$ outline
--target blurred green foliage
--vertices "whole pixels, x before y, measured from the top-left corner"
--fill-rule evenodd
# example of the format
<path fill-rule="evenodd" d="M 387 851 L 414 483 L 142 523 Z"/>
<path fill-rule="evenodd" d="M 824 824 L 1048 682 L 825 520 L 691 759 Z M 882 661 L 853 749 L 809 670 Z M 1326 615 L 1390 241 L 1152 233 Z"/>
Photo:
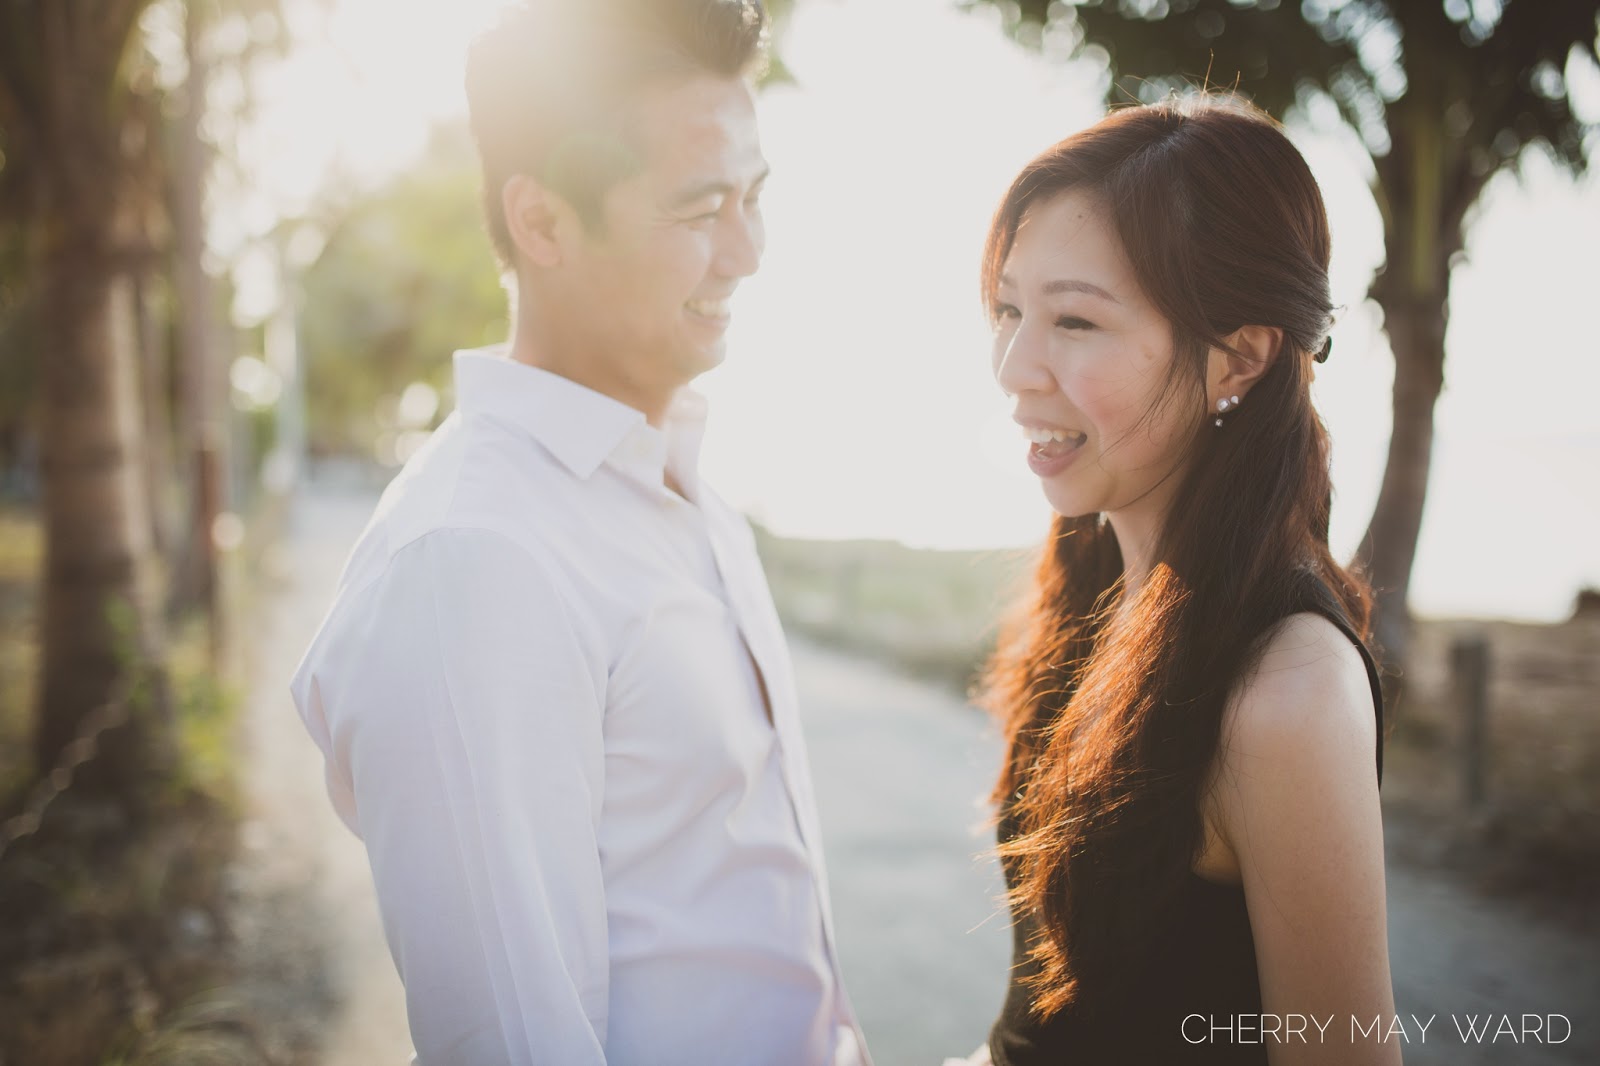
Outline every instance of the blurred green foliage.
<path fill-rule="evenodd" d="M 354 206 L 335 228 L 324 251 L 303 278 L 302 338 L 306 360 L 306 395 L 310 448 L 317 455 L 358 452 L 370 456 L 386 425 L 382 409 L 410 383 L 423 381 L 444 393 L 449 385 L 451 351 L 505 340 L 507 330 L 506 301 L 480 211 L 477 164 L 465 125 L 440 128 L 417 164 Z"/>
<path fill-rule="evenodd" d="M 782 538 L 756 526 L 757 544 L 780 616 L 789 629 L 819 641 L 892 664 L 918 677 L 966 692 L 993 647 L 1000 620 L 1021 590 L 1037 554 L 1033 550 L 941 551 L 912 549 L 893 541 L 861 540 L 829 541 Z"/>

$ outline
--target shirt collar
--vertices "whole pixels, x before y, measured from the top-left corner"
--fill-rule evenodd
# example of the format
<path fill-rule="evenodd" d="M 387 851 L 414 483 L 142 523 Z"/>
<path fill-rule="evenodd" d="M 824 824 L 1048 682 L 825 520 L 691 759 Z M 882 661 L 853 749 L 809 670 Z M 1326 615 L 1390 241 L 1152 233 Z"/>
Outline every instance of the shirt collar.
<path fill-rule="evenodd" d="M 669 407 L 662 430 L 650 425 L 643 413 L 608 396 L 549 371 L 509 359 L 505 345 L 456 351 L 453 357 L 457 408 L 463 415 L 488 414 L 529 434 L 579 479 L 586 479 L 607 462 L 631 477 L 660 487 L 667 470 L 691 497 L 698 487 L 698 461 L 708 407 L 703 397 L 688 388 L 680 389 Z"/>

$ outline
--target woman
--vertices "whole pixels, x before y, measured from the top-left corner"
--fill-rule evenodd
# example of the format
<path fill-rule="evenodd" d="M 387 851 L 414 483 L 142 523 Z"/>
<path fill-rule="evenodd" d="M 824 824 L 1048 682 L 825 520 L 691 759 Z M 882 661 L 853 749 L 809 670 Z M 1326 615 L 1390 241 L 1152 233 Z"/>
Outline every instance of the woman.
<path fill-rule="evenodd" d="M 1244 103 L 1199 97 L 1118 111 L 1034 159 L 1012 184 L 991 226 L 982 283 L 993 321 L 995 372 L 1030 443 L 1027 458 L 1057 516 L 1025 605 L 989 665 L 984 695 L 1004 724 L 1009 751 L 995 794 L 1017 945 L 1011 986 L 986 1050 L 1000 1066 L 1046 1063 L 1399 1063 L 1398 1047 L 1381 1039 L 1394 1014 L 1386 942 L 1380 806 L 1382 705 L 1376 672 L 1365 647 L 1368 591 L 1328 553 L 1329 443 L 1309 394 L 1314 365 L 1330 351 L 1329 232 L 1320 193 L 1303 159 L 1271 119 Z"/>

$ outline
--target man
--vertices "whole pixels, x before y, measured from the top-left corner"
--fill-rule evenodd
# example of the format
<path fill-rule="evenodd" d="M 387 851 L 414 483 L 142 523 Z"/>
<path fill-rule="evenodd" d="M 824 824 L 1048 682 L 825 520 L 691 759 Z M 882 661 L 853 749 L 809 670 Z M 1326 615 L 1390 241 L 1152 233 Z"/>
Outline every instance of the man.
<path fill-rule="evenodd" d="M 758 266 L 763 240 L 758 198 L 765 175 L 749 82 L 767 37 L 760 0 L 554 0 L 513 9 L 472 48 L 467 76 L 472 122 L 484 169 L 488 229 L 516 290 L 510 343 L 502 350 L 456 353 L 457 409 L 390 487 L 349 562 L 333 608 L 293 680 L 294 699 L 323 754 L 336 809 L 366 843 L 387 938 L 405 987 L 412 1034 L 421 1066 L 553 1063 L 852 1064 L 867 1061 L 836 967 L 817 823 L 787 654 L 748 527 L 696 475 L 704 404 L 682 386 L 721 360 L 732 292 Z"/>

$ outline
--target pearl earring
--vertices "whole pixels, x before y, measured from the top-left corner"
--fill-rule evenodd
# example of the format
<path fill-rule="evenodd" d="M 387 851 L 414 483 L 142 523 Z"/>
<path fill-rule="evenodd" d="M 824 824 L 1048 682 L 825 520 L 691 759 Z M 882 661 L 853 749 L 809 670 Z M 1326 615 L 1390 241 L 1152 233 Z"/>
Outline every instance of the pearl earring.
<path fill-rule="evenodd" d="M 1240 397 L 1236 395 L 1229 397 L 1225 397 L 1218 400 L 1216 409 L 1219 415 L 1225 414 L 1237 407 L 1241 402 Z M 1215 426 L 1220 427 L 1223 425 L 1223 420 L 1220 416 L 1214 419 Z"/>

